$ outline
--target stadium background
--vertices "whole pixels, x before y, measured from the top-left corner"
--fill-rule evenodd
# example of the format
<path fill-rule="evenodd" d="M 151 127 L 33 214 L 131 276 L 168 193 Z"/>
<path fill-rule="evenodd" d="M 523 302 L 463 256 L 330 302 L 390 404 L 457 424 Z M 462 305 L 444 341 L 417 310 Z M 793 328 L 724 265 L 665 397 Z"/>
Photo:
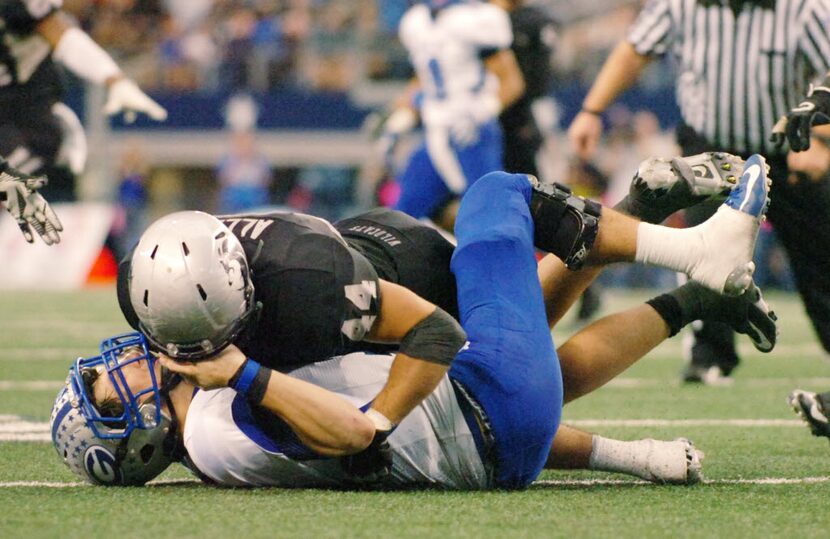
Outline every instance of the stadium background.
<path fill-rule="evenodd" d="M 397 535 L 498 536 L 688 536 L 821 534 L 828 522 L 821 507 L 829 492 L 826 444 L 812 438 L 783 404 L 787 392 L 798 385 L 824 390 L 830 370 L 794 298 L 785 259 L 765 230 L 758 278 L 763 287 L 781 289 L 770 296 L 782 319 L 782 341 L 774 355 L 762 356 L 742 345 L 745 362 L 732 387 L 679 387 L 680 340 L 665 345 L 605 390 L 566 409 L 565 419 L 625 439 L 690 435 L 707 454 L 704 467 L 710 486 L 657 488 L 624 478 L 587 473 L 545 474 L 541 485 L 523 494 L 411 494 L 238 492 L 196 488 L 190 483 L 103 492 L 78 485 L 55 457 L 43 425 L 70 358 L 93 353 L 100 337 L 124 329 L 111 287 L 112 261 L 150 219 L 177 209 L 218 210 L 222 158 L 252 145 L 270 163 L 269 203 L 334 219 L 376 204 L 380 165 L 364 124 L 371 113 L 385 108 L 410 75 L 405 53 L 395 39 L 396 23 L 408 4 L 402 0 L 64 0 L 64 8 L 171 114 L 163 125 L 140 119 L 134 126 L 106 119 L 100 111 L 103 94 L 69 79 L 66 101 L 84 121 L 90 149 L 87 170 L 78 185 L 78 205 L 57 207 L 69 226 L 58 249 L 25 245 L 9 217 L 0 217 L 0 248 L 5 259 L 0 285 L 6 289 L 0 315 L 5 328 L 0 353 L 0 536 L 67 537 L 125 533 L 125 518 L 142 528 L 142 535 L 181 536 L 273 535 L 370 536 L 401 530 Z M 605 117 L 607 137 L 594 168 L 575 175 L 563 133 L 599 67 L 635 16 L 641 2 L 626 0 L 547 0 L 540 2 L 561 25 L 554 59 L 556 78 L 550 90 L 556 105 L 542 159 L 545 179 L 580 178 L 584 189 L 597 191 L 596 177 L 607 179 L 606 202 L 619 198 L 642 157 L 675 153 L 671 129 L 678 119 L 667 63 L 658 63 Z M 619 269 L 606 278 L 606 285 L 666 287 L 673 275 Z M 616 292 L 606 297 L 605 312 L 646 298 L 641 292 Z M 30 292 L 51 284 L 72 292 Z M 162 477 L 169 482 L 188 477 L 178 470 Z M 73 279 L 51 278 L 75 265 Z M 558 340 L 575 328 L 570 319 L 557 336 Z M 125 507 L 139 508 L 130 518 Z"/>

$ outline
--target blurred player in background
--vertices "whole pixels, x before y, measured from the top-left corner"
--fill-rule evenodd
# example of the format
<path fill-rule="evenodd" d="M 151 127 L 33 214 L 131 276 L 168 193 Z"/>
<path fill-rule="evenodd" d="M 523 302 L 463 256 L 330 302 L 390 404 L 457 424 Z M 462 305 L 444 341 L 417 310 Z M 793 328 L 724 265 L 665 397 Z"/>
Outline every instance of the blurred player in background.
<path fill-rule="evenodd" d="M 827 72 L 830 65 L 830 6 L 822 0 L 750 0 L 733 2 L 670 0 L 649 0 L 624 41 L 616 47 L 604 65 L 568 132 L 577 155 L 587 159 L 594 154 L 602 132 L 601 114 L 625 90 L 635 83 L 648 64 L 657 57 L 671 53 L 679 70 L 676 81 L 677 98 L 683 120 L 676 133 L 683 155 L 722 150 L 742 156 L 757 152 L 766 155 L 773 184 L 769 217 L 789 257 L 799 292 L 822 346 L 830 352 L 830 256 L 830 180 L 808 181 L 801 175 L 790 175 L 787 152 L 769 140 L 777 119 L 786 113 L 804 93 L 811 78 Z M 724 325 L 704 323 L 696 331 L 689 364 L 682 375 L 685 381 L 714 381 L 732 371 L 739 361 L 732 331 Z M 830 104 L 816 107 L 829 93 L 819 90 L 797 114 L 808 115 L 814 108 L 830 112 Z M 716 207 L 710 204 L 687 211 L 687 222 L 691 225 L 706 219 Z M 799 132 L 802 120 L 792 121 L 791 132 Z M 801 141 L 792 147 L 797 150 L 805 144 Z"/>
<path fill-rule="evenodd" d="M 424 129 L 424 143 L 412 154 L 400 179 L 401 195 L 396 208 L 417 218 L 429 218 L 451 232 L 459 198 L 473 182 L 488 172 L 502 169 L 503 136 L 498 121 L 499 114 L 523 95 L 524 83 L 514 55 L 510 49 L 512 34 L 509 19 L 503 8 L 477 1 L 434 0 L 416 4 L 406 12 L 400 23 L 399 37 L 409 53 L 416 77 L 384 125 L 385 139 L 393 140 L 417 125 L 419 116 Z"/>
<path fill-rule="evenodd" d="M 515 56 L 525 84 L 524 91 L 516 101 L 504 108 L 499 117 L 504 134 L 504 170 L 508 172 L 533 174 L 539 176 L 536 158 L 544 140 L 544 135 L 534 112 L 534 107 L 551 106 L 549 102 L 553 75 L 551 60 L 557 36 L 556 25 L 546 12 L 535 6 L 525 5 L 525 0 L 493 0 L 492 3 L 506 10 L 510 18 L 513 36 L 511 48 Z"/>
<path fill-rule="evenodd" d="M 12 166 L 27 174 L 46 174 L 50 180 L 45 192 L 51 201 L 74 200 L 74 177 L 83 170 L 86 158 L 86 142 L 80 122 L 73 112 L 60 101 L 63 90 L 57 62 L 85 81 L 106 86 L 108 93 L 105 110 L 108 115 L 123 112 L 130 122 L 137 113 L 143 113 L 158 121 L 166 119 L 166 111 L 141 91 L 135 83 L 125 77 L 111 57 L 84 32 L 73 24 L 69 16 L 61 10 L 63 0 L 3 0 L 0 4 L 0 147 L 0 154 L 5 155 Z"/>

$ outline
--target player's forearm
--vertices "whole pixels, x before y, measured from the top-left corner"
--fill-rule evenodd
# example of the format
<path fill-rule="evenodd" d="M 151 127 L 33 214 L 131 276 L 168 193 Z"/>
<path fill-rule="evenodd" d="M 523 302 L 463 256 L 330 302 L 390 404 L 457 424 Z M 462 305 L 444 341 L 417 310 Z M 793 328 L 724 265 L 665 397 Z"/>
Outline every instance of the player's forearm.
<path fill-rule="evenodd" d="M 525 82 L 514 54 L 511 50 L 505 50 L 499 52 L 487 59 L 485 63 L 488 70 L 496 75 L 499 81 L 498 97 L 500 110 L 498 112 L 510 106 L 518 100 L 525 92 Z"/>
<path fill-rule="evenodd" d="M 384 387 L 374 400 L 371 407 L 381 413 L 394 424 L 398 424 L 421 402 L 434 391 L 448 370 L 450 366 L 413 358 L 402 353 L 397 354 L 390 370 L 388 381 Z"/>
<path fill-rule="evenodd" d="M 66 15 L 60 12 L 56 12 L 42 21 L 37 28 L 38 33 L 48 42 L 53 49 L 53 58 L 62 64 L 75 75 L 96 84 L 108 84 L 122 77 L 121 70 L 108 53 L 97 44 L 82 30 L 70 22 Z"/>
<path fill-rule="evenodd" d="M 328 456 L 341 456 L 354 453 L 367 447 L 371 441 L 375 430 L 373 423 L 355 406 L 339 396 L 327 390 L 307 382 L 275 372 L 271 376 L 265 395 L 260 405 L 273 412 L 283 419 L 306 446 L 318 453 Z"/>
<path fill-rule="evenodd" d="M 583 109 L 595 112 L 602 112 L 623 92 L 635 83 L 644 69 L 651 59 L 638 53 L 628 41 L 624 41 L 617 45 L 603 66 L 583 103 Z"/>

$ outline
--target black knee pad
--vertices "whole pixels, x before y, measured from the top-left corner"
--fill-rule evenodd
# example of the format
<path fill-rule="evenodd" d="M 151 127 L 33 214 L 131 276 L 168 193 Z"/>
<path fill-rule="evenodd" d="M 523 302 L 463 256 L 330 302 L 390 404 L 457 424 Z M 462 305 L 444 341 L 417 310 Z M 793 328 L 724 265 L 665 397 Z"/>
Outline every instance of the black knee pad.
<path fill-rule="evenodd" d="M 531 214 L 534 220 L 534 243 L 536 247 L 558 256 L 570 270 L 577 270 L 582 267 L 597 236 L 602 207 L 598 203 L 573 195 L 568 187 L 560 184 L 545 184 L 537 183 L 533 188 L 530 207 Z"/>

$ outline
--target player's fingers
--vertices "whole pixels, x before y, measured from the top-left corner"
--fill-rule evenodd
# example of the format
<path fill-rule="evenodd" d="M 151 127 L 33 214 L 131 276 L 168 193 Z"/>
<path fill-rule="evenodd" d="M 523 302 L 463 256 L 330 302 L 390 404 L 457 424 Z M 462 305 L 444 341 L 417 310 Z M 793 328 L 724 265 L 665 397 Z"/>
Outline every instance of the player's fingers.
<path fill-rule="evenodd" d="M 786 133 L 788 121 L 786 114 L 777 121 L 772 130 L 771 135 L 769 141 L 773 143 L 776 148 L 782 147 L 786 139 Z"/>
<path fill-rule="evenodd" d="M 802 151 L 802 141 L 800 129 L 801 120 L 801 116 L 793 116 L 788 122 L 786 128 L 787 138 L 789 142 L 791 151 L 798 152 Z"/>
<path fill-rule="evenodd" d="M 165 121 L 168 115 L 167 110 L 160 105 L 156 101 L 146 96 L 146 103 L 144 103 L 144 112 L 152 119 L 158 121 Z"/>
<path fill-rule="evenodd" d="M 59 232 L 63 231 L 63 226 L 60 220 L 57 215 L 51 207 L 47 204 L 44 209 L 45 216 L 46 220 L 55 230 Z"/>
<path fill-rule="evenodd" d="M 25 240 L 29 243 L 34 243 L 34 238 L 28 224 L 25 220 L 19 220 L 18 225 L 23 235 Z"/>
<path fill-rule="evenodd" d="M 165 367 L 171 371 L 186 376 L 190 376 L 195 374 L 197 368 L 195 364 L 187 362 L 180 362 L 160 353 L 159 358 L 159 362 Z"/>

